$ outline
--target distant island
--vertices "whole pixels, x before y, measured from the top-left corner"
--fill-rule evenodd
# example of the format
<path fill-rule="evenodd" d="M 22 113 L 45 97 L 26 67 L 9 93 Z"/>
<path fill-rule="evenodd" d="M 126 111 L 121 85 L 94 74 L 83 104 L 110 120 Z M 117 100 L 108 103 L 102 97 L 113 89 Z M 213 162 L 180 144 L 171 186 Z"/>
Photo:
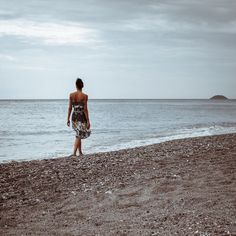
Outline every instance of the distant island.
<path fill-rule="evenodd" d="M 214 100 L 216 99 L 219 100 L 217 99 L 222 100 L 227 100 L 228 98 L 222 95 L 216 95 L 210 98 L 210 99 Z"/>

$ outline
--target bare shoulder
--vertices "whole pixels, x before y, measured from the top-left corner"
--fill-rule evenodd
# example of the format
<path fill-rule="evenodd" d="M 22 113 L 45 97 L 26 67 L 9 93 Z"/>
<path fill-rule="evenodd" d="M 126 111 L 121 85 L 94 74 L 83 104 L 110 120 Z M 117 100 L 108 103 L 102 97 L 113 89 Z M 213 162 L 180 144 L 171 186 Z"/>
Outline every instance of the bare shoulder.
<path fill-rule="evenodd" d="M 71 94 L 68 96 L 73 97 L 76 95 L 76 92 L 71 92 L 73 93 L 69 93 Z"/>
<path fill-rule="evenodd" d="M 88 99 L 88 95 L 84 93 L 83 92 L 83 97 L 87 100 Z"/>

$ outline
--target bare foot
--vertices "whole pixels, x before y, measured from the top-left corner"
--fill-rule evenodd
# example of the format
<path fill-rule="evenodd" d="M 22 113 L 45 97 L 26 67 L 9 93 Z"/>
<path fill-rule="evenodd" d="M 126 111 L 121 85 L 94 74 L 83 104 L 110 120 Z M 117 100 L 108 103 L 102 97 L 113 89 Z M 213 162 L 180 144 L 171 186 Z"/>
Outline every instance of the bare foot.
<path fill-rule="evenodd" d="M 76 157 L 76 154 L 72 154 L 67 157 Z"/>

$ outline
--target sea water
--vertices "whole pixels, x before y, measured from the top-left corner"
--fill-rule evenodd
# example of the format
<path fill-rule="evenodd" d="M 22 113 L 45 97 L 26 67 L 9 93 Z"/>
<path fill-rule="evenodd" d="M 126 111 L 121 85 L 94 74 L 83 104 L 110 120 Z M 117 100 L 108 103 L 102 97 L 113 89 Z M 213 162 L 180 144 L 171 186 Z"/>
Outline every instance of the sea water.
<path fill-rule="evenodd" d="M 146 145 L 175 139 L 219 134 L 236 133 L 236 100 L 130 100 L 123 100 L 90 100 L 88 105 L 92 132 L 90 137 L 82 141 L 83 149 L 85 154 L 109 151 Z M 67 120 L 68 100 L 0 100 L 0 162 L 7 162 L 13 160 L 27 160 L 49 158 L 55 158 L 63 156 L 67 156 L 72 153 L 75 134 L 71 127 L 67 127 Z"/>

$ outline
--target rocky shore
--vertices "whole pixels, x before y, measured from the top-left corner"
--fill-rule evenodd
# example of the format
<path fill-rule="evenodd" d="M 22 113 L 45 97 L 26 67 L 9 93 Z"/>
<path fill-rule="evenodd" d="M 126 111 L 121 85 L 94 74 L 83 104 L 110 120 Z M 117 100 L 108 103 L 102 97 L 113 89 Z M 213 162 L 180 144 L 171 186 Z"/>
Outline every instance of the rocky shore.
<path fill-rule="evenodd" d="M 22 162 L 12 162 L 0 165 L 0 235 L 64 235 L 68 236 L 77 235 L 136 235 L 236 235 L 236 134 L 235 134 L 177 140 L 148 146 L 111 152 L 86 155 L 81 158 L 64 158 Z"/>

